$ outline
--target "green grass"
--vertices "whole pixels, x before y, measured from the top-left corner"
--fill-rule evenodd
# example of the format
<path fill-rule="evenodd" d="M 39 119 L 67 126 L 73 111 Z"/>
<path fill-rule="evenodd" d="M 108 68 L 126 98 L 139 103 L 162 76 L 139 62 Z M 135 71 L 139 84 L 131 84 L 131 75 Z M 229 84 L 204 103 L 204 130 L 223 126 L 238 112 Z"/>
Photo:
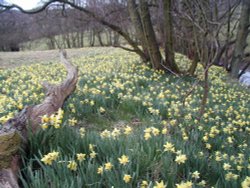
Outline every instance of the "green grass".
<path fill-rule="evenodd" d="M 229 188 L 240 187 L 241 183 L 250 175 L 249 156 L 250 110 L 249 92 L 242 87 L 235 84 L 228 84 L 226 73 L 216 66 L 210 69 L 210 93 L 206 112 L 200 121 L 197 120 L 203 88 L 199 84 L 183 105 L 183 98 L 192 86 L 196 78 L 184 77 L 180 78 L 154 71 L 139 62 L 138 56 L 113 48 L 96 48 L 91 51 L 82 51 L 83 58 L 77 58 L 71 61 L 79 67 L 79 79 L 76 91 L 70 96 L 63 106 L 64 114 L 60 128 L 56 129 L 51 125 L 46 130 L 41 130 L 30 137 L 28 151 L 22 151 L 23 166 L 19 176 L 22 187 L 39 188 L 56 187 L 139 187 L 143 180 L 147 180 L 148 186 L 153 187 L 161 182 L 171 188 L 182 182 L 192 182 L 193 187 L 203 187 L 202 180 L 206 182 L 205 187 Z M 45 63 L 18 67 L 14 69 L 0 70 L 0 124 L 12 116 L 25 105 L 37 104 L 43 100 L 44 96 L 40 83 L 43 79 L 57 84 L 65 77 L 66 73 L 62 66 L 55 63 Z M 40 160 L 53 151 L 59 152 L 58 158 L 52 161 L 52 165 L 47 165 Z M 189 61 L 178 53 L 176 59 L 183 69 L 187 69 Z M 103 175 L 96 173 L 99 167 L 103 166 L 110 161 L 114 167 L 110 170 L 104 170 Z M 118 159 L 123 155 L 129 156 L 129 163 L 125 165 L 120 164 Z M 86 160 L 81 162 L 77 160 L 76 154 L 86 153 Z M 76 171 L 68 169 L 69 161 L 75 161 L 77 165 Z M 164 151 L 166 142 L 173 144 L 174 151 Z M 96 158 L 90 159 L 91 150 L 89 144 L 94 145 L 94 150 L 97 154 Z M 131 181 L 127 183 L 123 180 L 125 174 L 131 175 Z M 197 77 L 202 83 L 201 67 L 197 71 Z M 178 164 L 177 158 L 185 155 L 187 159 Z M 74 126 L 70 126 L 70 120 L 76 119 L 78 123 Z M 200 178 L 191 177 L 197 170 Z M 127 127 L 131 127 L 131 133 L 125 135 Z M 81 136 L 80 128 L 85 128 L 86 133 Z M 226 163 L 230 165 L 229 169 L 225 168 Z"/>

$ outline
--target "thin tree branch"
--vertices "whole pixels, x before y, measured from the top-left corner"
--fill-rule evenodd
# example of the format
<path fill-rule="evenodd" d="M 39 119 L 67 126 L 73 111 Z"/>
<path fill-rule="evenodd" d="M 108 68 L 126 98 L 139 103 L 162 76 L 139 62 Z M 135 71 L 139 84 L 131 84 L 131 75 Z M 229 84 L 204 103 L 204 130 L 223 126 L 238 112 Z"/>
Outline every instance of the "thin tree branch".
<path fill-rule="evenodd" d="M 113 45 L 113 47 L 120 48 L 127 51 L 134 52 L 135 52 L 135 50 L 130 48 L 125 47 L 120 45 Z"/>

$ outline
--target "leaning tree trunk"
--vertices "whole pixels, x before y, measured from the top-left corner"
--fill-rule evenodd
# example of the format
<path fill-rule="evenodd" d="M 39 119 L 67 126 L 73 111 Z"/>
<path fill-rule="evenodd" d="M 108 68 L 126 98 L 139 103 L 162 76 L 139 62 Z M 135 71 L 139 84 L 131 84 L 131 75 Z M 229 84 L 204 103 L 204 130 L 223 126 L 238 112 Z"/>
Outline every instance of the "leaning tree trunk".
<path fill-rule="evenodd" d="M 242 7 L 239 25 L 238 28 L 238 30 L 236 38 L 236 42 L 232 60 L 231 65 L 232 63 L 231 76 L 233 78 L 238 78 L 240 68 L 240 64 L 243 58 L 244 54 L 245 47 L 247 46 L 247 43 L 246 43 L 249 32 L 250 16 L 250 4 L 249 0 L 243 0 L 242 3 Z"/>
<path fill-rule="evenodd" d="M 78 78 L 78 69 L 66 60 L 66 53 L 60 53 L 61 61 L 64 65 L 68 73 L 66 78 L 61 84 L 57 85 L 52 85 L 46 82 L 42 84 L 46 92 L 46 97 L 42 103 L 37 105 L 25 107 L 16 117 L 10 119 L 1 127 L 0 132 L 0 188 L 18 188 L 17 178 L 17 174 L 19 169 L 18 161 L 19 158 L 18 151 L 21 146 L 24 147 L 28 136 L 27 132 L 31 129 L 33 134 L 40 128 L 41 118 L 44 114 L 49 116 L 57 111 L 62 107 L 65 100 L 71 93 L 75 90 Z"/>
<path fill-rule="evenodd" d="M 101 33 L 103 31 L 99 31 L 97 32 L 97 36 L 100 46 L 104 47 L 102 46 L 104 46 L 104 42 L 103 44 Z"/>
<path fill-rule="evenodd" d="M 142 62 L 148 62 L 150 58 L 149 57 L 146 41 L 146 39 L 144 35 L 143 28 L 141 20 L 137 7 L 135 0 L 128 0 L 127 4 L 129 13 L 131 20 L 132 23 L 135 29 L 135 32 L 137 37 L 141 43 L 142 48 L 145 55 L 144 56 L 142 60 L 144 61 Z"/>
<path fill-rule="evenodd" d="M 150 13 L 147 1 L 143 0 L 140 0 L 139 3 L 140 16 L 142 23 L 144 34 L 146 41 L 146 42 L 151 63 L 154 69 L 159 70 L 164 68 L 162 65 L 163 60 L 160 52 L 159 47 L 157 43 L 156 36 L 153 27 L 150 15 Z"/>
<path fill-rule="evenodd" d="M 90 31 L 89 40 L 89 46 L 92 47 L 95 45 L 95 37 L 96 33 L 94 29 Z"/>

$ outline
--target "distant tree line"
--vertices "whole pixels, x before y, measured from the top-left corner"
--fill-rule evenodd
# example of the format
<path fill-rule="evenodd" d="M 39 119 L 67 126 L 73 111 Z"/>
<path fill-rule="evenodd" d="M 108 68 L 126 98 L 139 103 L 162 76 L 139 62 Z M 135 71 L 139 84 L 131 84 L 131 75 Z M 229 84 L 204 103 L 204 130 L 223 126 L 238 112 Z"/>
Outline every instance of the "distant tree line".
<path fill-rule="evenodd" d="M 82 12 L 71 8 L 68 6 L 58 4 L 46 8 L 45 10 L 35 14 L 25 14 L 18 10 L 14 9 L 0 13 L 0 51 L 16 51 L 20 49 L 22 43 L 42 38 L 46 40 L 46 44 L 49 49 L 62 48 L 77 48 L 87 46 L 117 46 L 120 42 L 120 38 L 119 34 L 97 22 Z M 129 28 L 129 20 L 127 10 L 119 5 L 114 5 L 110 4 L 100 10 L 104 8 L 110 13 L 107 16 L 110 22 L 111 22 L 125 28 Z M 98 11 L 99 7 L 93 2 L 89 2 L 88 8 L 94 11 Z"/>
<path fill-rule="evenodd" d="M 230 72 L 233 77 L 237 77 L 243 60 L 246 54 L 247 39 L 249 32 L 250 0 L 49 0 L 44 2 L 41 6 L 29 11 L 24 10 L 16 5 L 9 4 L 1 0 L 0 5 L 0 34 L 1 40 L 0 49 L 5 50 L 11 50 L 16 49 L 21 42 L 37 39 L 43 37 L 47 38 L 49 48 L 64 47 L 62 48 L 83 47 L 86 42 L 83 38 L 87 35 L 89 46 L 94 46 L 97 39 L 99 45 L 110 45 L 123 48 L 123 49 L 137 53 L 144 62 L 149 62 L 154 69 L 161 70 L 175 74 L 182 73 L 175 60 L 174 56 L 175 52 L 180 52 L 188 56 L 193 61 L 187 73 L 193 75 L 196 69 L 198 62 L 201 62 L 204 68 L 204 73 L 208 72 L 209 67 L 216 64 L 223 66 Z M 121 44 L 121 39 L 130 47 Z M 164 54 L 163 56 L 160 49 L 164 49 Z"/>

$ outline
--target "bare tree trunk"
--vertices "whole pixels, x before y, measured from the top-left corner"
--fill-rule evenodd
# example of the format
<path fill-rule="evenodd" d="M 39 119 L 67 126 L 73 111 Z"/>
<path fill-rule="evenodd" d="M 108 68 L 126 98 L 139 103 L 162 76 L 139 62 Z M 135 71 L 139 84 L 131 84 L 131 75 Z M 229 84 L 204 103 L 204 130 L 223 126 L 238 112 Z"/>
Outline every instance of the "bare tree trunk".
<path fill-rule="evenodd" d="M 81 43 L 80 47 L 84 47 L 84 31 L 81 31 L 81 37 L 80 41 L 81 39 Z"/>
<path fill-rule="evenodd" d="M 63 49 L 67 48 L 66 38 L 65 34 L 62 34 L 61 38 L 62 42 Z"/>
<path fill-rule="evenodd" d="M 76 33 L 76 47 L 79 48 L 80 48 L 80 35 L 78 31 Z"/>
<path fill-rule="evenodd" d="M 111 46 L 112 45 L 112 41 L 110 40 L 112 40 L 110 36 L 111 35 L 111 31 L 109 29 L 105 31 L 106 39 L 107 40 L 106 43 L 107 46 Z"/>
<path fill-rule="evenodd" d="M 197 54 L 195 54 L 194 56 L 194 60 L 193 58 L 192 63 L 188 71 L 188 74 L 192 76 L 193 76 L 195 72 L 198 65 L 198 63 L 199 59 Z"/>
<path fill-rule="evenodd" d="M 118 34 L 114 32 L 113 35 L 113 45 L 115 46 L 119 46 L 119 34 Z"/>
<path fill-rule="evenodd" d="M 94 29 L 90 31 L 89 38 L 89 46 L 93 47 L 95 44 L 95 30 Z"/>
<path fill-rule="evenodd" d="M 242 7 L 239 25 L 237 34 L 236 38 L 236 42 L 232 60 L 232 64 L 231 77 L 233 78 L 237 78 L 239 73 L 240 67 L 240 65 L 244 56 L 244 52 L 245 48 L 247 45 L 246 41 L 249 33 L 250 15 L 250 1 L 248 0 L 242 0 Z"/>
<path fill-rule="evenodd" d="M 209 91 L 209 67 L 205 67 L 204 74 L 204 79 L 203 92 L 201 104 L 200 109 L 200 115 L 198 119 L 201 119 L 204 113 L 205 113 L 207 102 Z"/>
<path fill-rule="evenodd" d="M 81 46 L 81 35 L 79 31 L 76 33 L 77 43 L 77 48 L 80 48 Z"/>
<path fill-rule="evenodd" d="M 101 35 L 101 31 L 99 31 L 98 33 L 97 31 L 97 36 L 100 46 L 104 46 Z"/>
<path fill-rule="evenodd" d="M 71 48 L 71 44 L 69 34 L 65 34 L 66 44 L 67 44 L 67 48 Z"/>
<path fill-rule="evenodd" d="M 55 37 L 54 36 L 50 36 L 49 38 L 48 36 L 48 48 L 51 49 L 55 49 L 56 48 L 55 41 Z"/>
<path fill-rule="evenodd" d="M 71 44 L 72 48 L 76 48 L 77 46 L 77 40 L 76 42 L 77 38 L 77 35 L 73 33 L 70 33 L 71 38 L 70 36 L 72 44 L 72 46 Z"/>
<path fill-rule="evenodd" d="M 112 41 L 112 30 L 109 30 L 109 43 L 111 47 L 112 45 L 113 42 Z"/>
<path fill-rule="evenodd" d="M 76 67 L 69 63 L 66 59 L 66 53 L 61 53 L 61 61 L 64 65 L 68 72 L 67 77 L 60 85 L 52 85 L 48 83 L 43 83 L 43 87 L 45 88 L 46 92 L 46 97 L 42 103 L 34 106 L 30 106 L 26 107 L 14 118 L 10 119 L 1 127 L 0 132 L 0 188 L 18 188 L 17 177 L 17 173 L 19 169 L 18 159 L 19 159 L 18 151 L 21 146 L 25 147 L 25 143 L 27 139 L 28 135 L 28 129 L 31 129 L 33 134 L 40 128 L 41 118 L 44 114 L 49 116 L 58 111 L 58 109 L 62 107 L 65 100 L 75 89 L 78 78 L 78 71 Z"/>
<path fill-rule="evenodd" d="M 141 43 L 143 51 L 145 55 L 142 59 L 144 62 L 148 62 L 150 58 L 148 52 L 146 43 L 146 39 L 144 35 L 143 28 L 139 13 L 137 10 L 135 0 L 128 0 L 128 8 L 130 17 L 134 27 L 135 27 L 136 37 Z"/>
<path fill-rule="evenodd" d="M 229 49 L 226 49 L 224 59 L 223 63 L 222 61 L 224 67 L 228 72 L 230 68 L 229 66 L 231 63 L 232 59 L 229 60 Z M 231 14 L 228 14 L 227 19 L 227 28 L 226 39 L 226 43 L 228 43 L 230 39 L 231 29 Z M 231 8 L 231 4 L 230 0 L 228 0 L 228 6 L 230 10 Z M 232 58 L 231 54 L 230 55 Z"/>
<path fill-rule="evenodd" d="M 170 68 L 170 70 L 176 73 L 178 73 L 180 72 L 178 67 L 176 63 L 175 62 L 175 58 L 173 36 L 173 27 L 171 9 L 172 4 L 172 0 L 163 0 L 164 13 L 165 23 L 164 21 L 165 39 L 165 61 L 164 65 L 169 68 Z"/>
<path fill-rule="evenodd" d="M 150 58 L 151 63 L 154 69 L 158 70 L 163 69 L 164 69 L 161 63 L 163 62 L 163 60 L 157 43 L 155 33 L 153 29 L 148 5 L 147 1 L 143 0 L 140 0 L 139 3 L 140 16 L 142 23 L 144 33 L 145 39 L 146 37 L 146 42 Z"/>

